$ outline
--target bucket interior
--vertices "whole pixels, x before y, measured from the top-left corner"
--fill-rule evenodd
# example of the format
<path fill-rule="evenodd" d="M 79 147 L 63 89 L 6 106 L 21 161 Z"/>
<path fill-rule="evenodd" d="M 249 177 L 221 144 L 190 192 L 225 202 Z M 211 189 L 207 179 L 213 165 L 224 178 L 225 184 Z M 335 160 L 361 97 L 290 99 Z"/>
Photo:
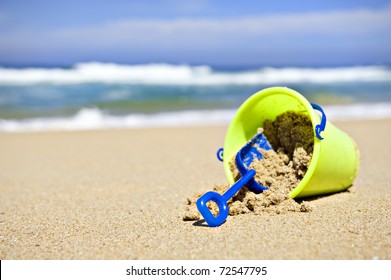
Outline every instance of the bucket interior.
<path fill-rule="evenodd" d="M 230 168 L 230 161 L 243 146 L 256 134 L 259 127 L 263 127 L 264 120 L 269 120 L 274 121 L 277 116 L 287 111 L 294 111 L 308 114 L 311 120 L 313 128 L 320 122 L 320 116 L 316 114 L 311 105 L 302 95 L 291 89 L 280 87 L 276 87 L 263 90 L 254 94 L 241 105 L 228 128 L 224 144 L 224 169 L 227 179 L 230 184 L 234 184 L 234 178 Z M 306 174 L 303 179 L 295 189 L 291 191 L 291 197 L 295 197 L 306 184 L 306 177 L 310 177 L 314 167 L 313 161 L 319 155 L 320 143 L 314 134 L 314 147 L 312 159 Z"/>

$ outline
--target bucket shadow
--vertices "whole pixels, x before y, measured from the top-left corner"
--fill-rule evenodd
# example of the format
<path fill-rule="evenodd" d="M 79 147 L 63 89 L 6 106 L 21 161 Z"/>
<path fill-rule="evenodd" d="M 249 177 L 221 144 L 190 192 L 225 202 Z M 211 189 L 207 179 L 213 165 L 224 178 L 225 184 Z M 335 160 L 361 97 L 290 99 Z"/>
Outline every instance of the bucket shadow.
<path fill-rule="evenodd" d="M 317 204 L 321 204 L 333 201 L 333 202 L 338 201 L 343 201 L 348 199 L 352 197 L 356 192 L 356 188 L 353 186 L 351 187 L 350 187 L 346 190 L 334 193 L 322 195 L 300 198 L 294 199 L 299 203 L 300 203 L 304 201 L 311 202 Z"/>

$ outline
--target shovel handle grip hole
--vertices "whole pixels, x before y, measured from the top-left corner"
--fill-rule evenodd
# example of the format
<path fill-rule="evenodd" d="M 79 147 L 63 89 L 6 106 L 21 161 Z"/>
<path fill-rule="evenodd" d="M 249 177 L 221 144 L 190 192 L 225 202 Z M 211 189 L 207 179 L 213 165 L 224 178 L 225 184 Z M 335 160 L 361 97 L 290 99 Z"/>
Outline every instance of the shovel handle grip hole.
<path fill-rule="evenodd" d="M 221 225 L 226 219 L 228 216 L 228 205 L 223 196 L 215 192 L 207 192 L 202 196 L 198 199 L 196 204 L 199 211 L 209 226 L 214 227 Z M 211 201 L 213 201 L 218 206 L 219 212 L 216 216 L 213 215 L 207 204 Z"/>

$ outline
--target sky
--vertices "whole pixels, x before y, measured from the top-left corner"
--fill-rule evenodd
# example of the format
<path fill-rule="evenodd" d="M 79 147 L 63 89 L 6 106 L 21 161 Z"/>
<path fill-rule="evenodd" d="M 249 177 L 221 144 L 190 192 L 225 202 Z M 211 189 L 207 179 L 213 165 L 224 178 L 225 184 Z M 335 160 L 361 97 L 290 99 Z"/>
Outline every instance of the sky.
<path fill-rule="evenodd" d="M 234 0 L 198 1 L 168 0 L 157 1 L 147 0 L 142 1 L 124 0 L 65 0 L 0 0 L 0 65 L 9 67 L 71 65 L 76 63 L 94 61 L 127 64 L 162 63 L 226 66 L 238 67 L 244 66 L 336 66 L 378 64 L 391 65 L 391 1 L 375 0 L 339 0 L 317 1 L 301 0 L 267 1 Z"/>

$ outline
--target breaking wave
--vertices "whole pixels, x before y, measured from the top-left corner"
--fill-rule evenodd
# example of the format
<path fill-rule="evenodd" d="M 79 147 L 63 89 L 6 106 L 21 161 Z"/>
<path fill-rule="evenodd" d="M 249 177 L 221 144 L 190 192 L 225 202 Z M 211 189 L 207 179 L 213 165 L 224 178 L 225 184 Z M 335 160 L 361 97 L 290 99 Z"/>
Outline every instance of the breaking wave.
<path fill-rule="evenodd" d="M 45 83 L 58 84 L 107 83 L 114 84 L 187 85 L 226 85 L 233 84 L 242 85 L 288 83 L 300 83 L 304 82 L 313 83 L 348 82 L 391 82 L 391 68 L 384 66 L 365 66 L 322 68 L 305 68 L 291 67 L 279 68 L 265 67 L 251 70 L 233 71 L 218 71 L 209 66 L 198 66 L 163 64 L 124 65 L 111 63 L 90 62 L 77 64 L 70 68 L 10 68 L 0 67 L 0 85 L 24 85 Z"/>
<path fill-rule="evenodd" d="M 232 109 L 218 110 L 200 110 L 158 113 L 152 114 L 133 114 L 121 116 L 116 116 L 108 114 L 97 108 L 83 108 L 73 116 L 68 117 L 40 118 L 13 120 L 0 119 L 0 131 L 11 132 L 38 131 L 66 131 L 83 130 L 133 128 L 168 127 L 194 126 L 203 125 L 228 125 L 232 119 L 236 111 Z M 391 118 L 391 103 L 381 103 L 363 104 L 338 105 L 326 106 L 323 108 L 327 115 L 328 120 L 380 119 Z"/>

